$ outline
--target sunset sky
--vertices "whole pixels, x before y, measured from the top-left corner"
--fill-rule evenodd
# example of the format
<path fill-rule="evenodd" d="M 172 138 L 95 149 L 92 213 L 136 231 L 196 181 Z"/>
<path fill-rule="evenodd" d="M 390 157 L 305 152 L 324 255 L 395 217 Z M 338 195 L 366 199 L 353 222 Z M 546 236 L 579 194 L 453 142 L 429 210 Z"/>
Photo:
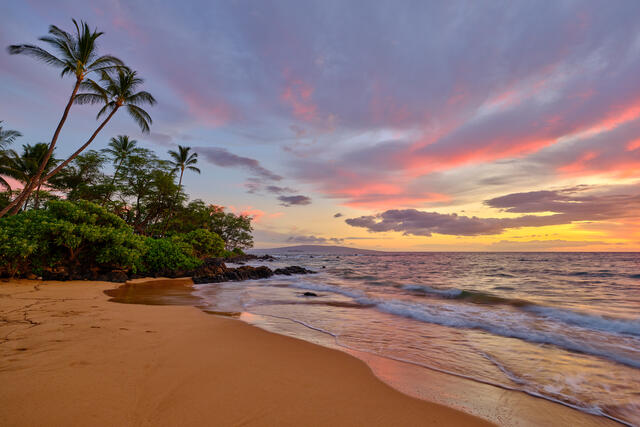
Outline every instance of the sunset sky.
<path fill-rule="evenodd" d="M 100 150 L 113 135 L 128 134 L 162 155 L 179 144 L 192 146 L 200 155 L 201 175 L 186 174 L 184 184 L 190 196 L 254 215 L 256 248 L 300 244 L 335 244 L 374 249 L 405 250 L 640 250 L 640 1 L 329 1 L 41 1 L 3 1 L 0 63 L 1 121 L 24 134 L 15 144 L 49 141 L 71 89 L 72 79 L 60 79 L 58 71 L 27 57 L 9 55 L 3 47 L 18 43 L 35 43 L 51 23 L 71 31 L 71 18 L 83 19 L 105 33 L 100 39 L 101 52 L 114 54 L 140 73 L 159 104 L 148 110 L 154 119 L 150 135 L 143 135 L 127 115 L 116 116 L 92 146 Z M 75 105 L 59 142 L 58 156 L 69 154 L 94 130 L 97 107 Z"/>

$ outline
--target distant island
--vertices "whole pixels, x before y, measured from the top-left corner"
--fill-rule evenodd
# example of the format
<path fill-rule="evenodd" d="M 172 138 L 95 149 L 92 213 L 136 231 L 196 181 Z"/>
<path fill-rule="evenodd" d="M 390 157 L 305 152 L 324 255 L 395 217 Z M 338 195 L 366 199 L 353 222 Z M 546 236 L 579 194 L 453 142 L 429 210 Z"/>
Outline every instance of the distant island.
<path fill-rule="evenodd" d="M 263 249 L 251 249 L 247 252 L 254 254 L 269 254 L 298 253 L 321 254 L 350 255 L 363 254 L 383 254 L 387 252 L 372 250 L 339 246 L 311 245 L 297 245 L 295 246 L 282 247 Z"/>

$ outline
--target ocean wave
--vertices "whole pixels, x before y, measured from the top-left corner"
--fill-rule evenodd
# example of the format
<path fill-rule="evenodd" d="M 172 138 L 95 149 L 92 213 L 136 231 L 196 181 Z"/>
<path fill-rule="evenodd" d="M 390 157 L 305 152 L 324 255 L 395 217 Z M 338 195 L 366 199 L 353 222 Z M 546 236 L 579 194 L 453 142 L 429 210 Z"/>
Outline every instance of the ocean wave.
<path fill-rule="evenodd" d="M 636 357 L 631 357 L 625 354 L 616 353 L 614 348 L 606 348 L 588 343 L 577 338 L 548 331 L 536 330 L 524 326 L 523 320 L 515 317 L 510 318 L 503 313 L 480 312 L 470 313 L 456 313 L 452 315 L 450 310 L 443 311 L 436 307 L 396 300 L 389 300 L 385 301 L 362 298 L 358 302 L 373 304 L 379 310 L 387 313 L 420 321 L 449 327 L 482 330 L 497 335 L 510 338 L 516 338 L 532 343 L 553 345 L 567 350 L 606 358 L 622 364 L 636 368 L 640 368 L 640 354 Z"/>
<path fill-rule="evenodd" d="M 577 326 L 588 329 L 621 334 L 640 336 L 640 320 L 635 320 L 617 319 L 581 313 L 569 310 L 537 305 L 529 305 L 526 310 L 555 321 L 559 321 L 563 323 Z"/>
<path fill-rule="evenodd" d="M 289 286 L 295 288 L 315 291 L 322 292 L 329 292 L 338 294 L 352 298 L 357 299 L 365 296 L 364 293 L 357 290 L 354 290 L 334 285 L 314 283 L 310 282 L 300 281 L 295 281 L 297 282 L 290 283 Z"/>
<path fill-rule="evenodd" d="M 584 329 L 612 333 L 640 335 L 640 322 L 611 319 L 564 310 L 541 306 L 530 303 L 519 306 L 510 302 L 518 308 L 525 308 L 525 311 L 496 311 L 453 305 L 442 306 L 422 304 L 393 299 L 387 300 L 369 297 L 364 292 L 345 288 L 340 286 L 307 282 L 290 283 L 291 287 L 322 292 L 330 292 L 350 297 L 363 306 L 369 306 L 386 313 L 423 322 L 464 329 L 477 329 L 504 337 L 520 339 L 532 343 L 553 345 L 567 350 L 606 358 L 625 365 L 640 368 L 640 354 L 636 357 L 631 357 L 625 354 L 615 353 L 615 345 L 607 344 L 601 346 L 590 344 L 578 338 L 549 331 L 531 329 L 525 325 L 532 319 L 525 317 L 532 315 L 541 316 L 551 321 L 577 326 Z M 439 289 L 427 287 L 436 294 L 448 292 L 452 299 L 478 297 L 468 295 L 473 293 L 456 289 Z M 405 285 L 405 289 L 413 286 L 415 289 L 419 285 Z M 425 291 L 425 286 L 420 286 L 421 290 Z"/>
<path fill-rule="evenodd" d="M 455 288 L 443 289 L 434 288 L 424 285 L 407 285 L 402 288 L 411 291 L 434 295 L 451 299 L 467 301 L 478 304 L 501 304 L 513 306 L 549 319 L 567 324 L 604 332 L 640 336 L 640 320 L 619 319 L 577 312 L 570 310 L 545 306 L 521 299 L 506 298 L 483 292 L 463 290 Z"/>
<path fill-rule="evenodd" d="M 448 298 L 455 298 L 459 296 L 463 291 L 459 289 L 455 288 L 451 288 L 445 289 L 436 288 L 425 285 L 403 285 L 402 288 L 409 291 L 430 294 L 442 296 Z"/>
<path fill-rule="evenodd" d="M 453 288 L 443 289 L 436 288 L 425 285 L 406 285 L 401 288 L 406 290 L 420 293 L 429 294 L 446 298 L 451 299 L 463 300 L 478 304 L 501 304 L 519 307 L 529 305 L 535 304 L 526 300 L 501 297 L 490 293 Z"/>

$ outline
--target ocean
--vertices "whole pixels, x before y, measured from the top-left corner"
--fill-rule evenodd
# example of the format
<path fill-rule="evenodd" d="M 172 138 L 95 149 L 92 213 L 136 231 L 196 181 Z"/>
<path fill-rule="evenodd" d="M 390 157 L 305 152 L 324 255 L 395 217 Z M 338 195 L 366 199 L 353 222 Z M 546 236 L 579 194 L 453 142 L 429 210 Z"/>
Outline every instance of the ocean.
<path fill-rule="evenodd" d="M 632 425 L 640 425 L 640 253 L 418 253 L 350 255 L 276 254 L 277 261 L 249 263 L 274 267 L 300 265 L 319 272 L 311 275 L 279 276 L 263 280 L 196 285 L 196 295 L 203 300 L 206 309 L 214 312 L 243 313 L 242 319 L 276 332 L 316 342 L 319 332 L 337 347 L 360 351 L 500 387 L 519 391 Z M 304 292 L 314 292 L 317 296 L 304 296 Z"/>

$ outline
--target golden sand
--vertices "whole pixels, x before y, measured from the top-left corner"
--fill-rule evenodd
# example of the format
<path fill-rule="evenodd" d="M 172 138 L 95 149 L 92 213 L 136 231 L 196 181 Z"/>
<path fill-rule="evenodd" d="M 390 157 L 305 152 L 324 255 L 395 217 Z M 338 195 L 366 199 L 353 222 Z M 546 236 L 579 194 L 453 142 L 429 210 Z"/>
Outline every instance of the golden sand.
<path fill-rule="evenodd" d="M 297 425 L 367 425 L 439 425 L 456 426 L 489 425 L 486 421 L 447 407 L 404 395 L 377 379 L 365 363 L 345 353 L 265 331 L 236 320 L 209 315 L 192 306 L 156 306 L 112 303 L 103 291 L 115 287 L 112 283 L 15 281 L 0 284 L 0 426 L 106 426 Z"/>

